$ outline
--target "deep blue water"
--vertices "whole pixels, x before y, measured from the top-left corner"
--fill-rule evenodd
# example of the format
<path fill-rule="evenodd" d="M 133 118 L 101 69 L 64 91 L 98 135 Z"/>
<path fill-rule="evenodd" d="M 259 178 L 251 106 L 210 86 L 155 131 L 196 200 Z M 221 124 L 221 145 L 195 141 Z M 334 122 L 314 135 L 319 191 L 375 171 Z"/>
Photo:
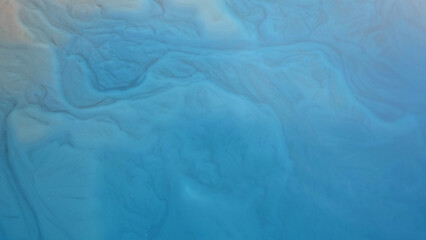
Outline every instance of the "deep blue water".
<path fill-rule="evenodd" d="M 426 234 L 426 1 L 418 0 L 140 0 L 0 0 L 0 240 L 347 240 L 425 240 Z"/>

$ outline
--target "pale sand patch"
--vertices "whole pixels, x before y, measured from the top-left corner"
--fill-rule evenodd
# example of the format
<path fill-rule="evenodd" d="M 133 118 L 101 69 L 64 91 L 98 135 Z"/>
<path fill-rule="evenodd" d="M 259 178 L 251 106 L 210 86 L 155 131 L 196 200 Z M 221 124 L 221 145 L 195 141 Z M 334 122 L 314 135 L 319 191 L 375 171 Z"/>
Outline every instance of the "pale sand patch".
<path fill-rule="evenodd" d="M 51 0 L 52 2 L 56 4 L 69 5 L 73 5 L 80 4 L 85 5 L 89 8 L 95 6 L 107 8 L 124 10 L 122 9 L 135 9 L 139 8 L 145 4 L 146 0 Z"/>
<path fill-rule="evenodd" d="M 237 21 L 227 12 L 223 2 L 219 0 L 206 0 L 202 1 L 194 0 L 170 0 L 171 3 L 179 7 L 189 8 L 194 10 L 202 21 L 204 25 L 206 33 L 214 35 L 218 36 L 218 34 L 223 36 L 236 35 L 242 36 L 243 32 Z"/>
<path fill-rule="evenodd" d="M 20 22 L 18 15 L 20 7 L 16 0 L 0 0 L 0 41 L 6 42 L 21 43 L 26 43 L 30 41 L 30 37 L 25 31 Z"/>

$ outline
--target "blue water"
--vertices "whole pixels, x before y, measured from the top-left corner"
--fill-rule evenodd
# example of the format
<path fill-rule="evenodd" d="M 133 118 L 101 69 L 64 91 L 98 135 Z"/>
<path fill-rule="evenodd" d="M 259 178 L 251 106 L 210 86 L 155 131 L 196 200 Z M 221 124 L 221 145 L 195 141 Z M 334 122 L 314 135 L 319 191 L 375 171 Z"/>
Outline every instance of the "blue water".
<path fill-rule="evenodd" d="M 426 240 L 426 16 L 426 0 L 331 0 L 325 1 L 295 0 L 0 0 L 0 240 L 306 240 Z"/>

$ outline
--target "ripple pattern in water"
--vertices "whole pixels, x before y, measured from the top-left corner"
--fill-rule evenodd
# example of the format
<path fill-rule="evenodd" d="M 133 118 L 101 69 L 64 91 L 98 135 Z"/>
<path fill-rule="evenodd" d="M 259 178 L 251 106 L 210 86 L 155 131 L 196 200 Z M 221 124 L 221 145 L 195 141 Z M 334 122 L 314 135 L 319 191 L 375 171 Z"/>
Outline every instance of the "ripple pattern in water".
<path fill-rule="evenodd" d="M 425 0 L 326 0 L 4 0 L 0 1 L 0 240 L 301 240 L 385 239 L 426 240 L 426 4 Z"/>

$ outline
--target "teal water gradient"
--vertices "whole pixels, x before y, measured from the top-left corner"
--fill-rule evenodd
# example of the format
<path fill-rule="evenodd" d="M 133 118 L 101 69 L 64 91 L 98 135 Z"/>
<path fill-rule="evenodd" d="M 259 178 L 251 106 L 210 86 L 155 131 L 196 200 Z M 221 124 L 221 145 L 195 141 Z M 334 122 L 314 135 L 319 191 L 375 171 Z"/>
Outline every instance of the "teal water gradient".
<path fill-rule="evenodd" d="M 293 240 L 426 239 L 426 43 L 426 2 L 419 0 L 298 1 L 294 0 L 155 0 L 0 0 L 0 240 L 146 240 Z"/>

